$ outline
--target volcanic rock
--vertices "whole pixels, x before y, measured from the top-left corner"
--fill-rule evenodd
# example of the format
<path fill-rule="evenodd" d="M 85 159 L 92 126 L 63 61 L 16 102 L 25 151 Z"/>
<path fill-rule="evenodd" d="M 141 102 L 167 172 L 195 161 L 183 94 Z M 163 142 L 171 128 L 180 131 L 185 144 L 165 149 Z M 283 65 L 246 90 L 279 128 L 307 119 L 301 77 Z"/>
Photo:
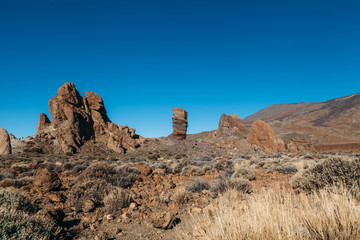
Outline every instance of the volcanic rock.
<path fill-rule="evenodd" d="M 168 137 L 180 140 L 186 139 L 186 133 L 188 125 L 188 119 L 187 112 L 183 109 L 176 107 L 174 107 L 173 110 L 173 115 L 172 119 L 173 127 L 173 133 L 168 136 Z"/>
<path fill-rule="evenodd" d="M 172 227 L 176 218 L 174 214 L 167 212 L 161 212 L 163 213 L 157 212 L 159 213 L 153 213 L 150 217 L 150 221 L 155 228 L 168 229 Z"/>
<path fill-rule="evenodd" d="M 252 144 L 257 146 L 261 148 L 267 153 L 274 153 L 278 152 L 285 151 L 285 147 L 284 143 L 281 139 L 277 139 L 277 138 L 272 127 L 268 124 L 263 121 L 259 120 L 255 120 L 252 125 L 252 129 L 250 134 L 248 137 L 248 141 Z"/>
<path fill-rule="evenodd" d="M 42 113 L 40 115 L 39 121 L 37 126 L 37 130 L 36 132 L 37 134 L 41 132 L 39 131 L 42 131 L 48 127 L 49 127 L 51 123 L 49 119 L 46 114 Z"/>
<path fill-rule="evenodd" d="M 130 128 L 112 123 L 108 117 L 102 98 L 94 92 L 86 92 L 85 97 L 82 98 L 72 83 L 65 83 L 58 91 L 56 96 L 49 101 L 49 109 L 53 120 L 51 124 L 45 114 L 40 115 L 40 120 L 38 124 L 38 128 L 37 137 L 45 139 L 47 134 L 54 135 L 59 143 L 63 152 L 69 152 L 73 153 L 79 151 L 82 145 L 87 141 L 92 139 L 103 143 L 109 148 L 117 152 L 123 153 L 129 150 L 139 147 L 141 140 L 135 133 L 135 129 Z"/>
<path fill-rule="evenodd" d="M 0 154 L 11 154 L 12 151 L 11 146 L 10 138 L 8 133 L 5 129 L 1 128 L 0 129 Z"/>
<path fill-rule="evenodd" d="M 216 132 L 216 137 L 223 138 L 234 137 L 238 137 L 241 139 L 245 139 L 248 133 L 244 123 L 243 121 L 238 115 L 234 114 L 229 115 L 223 114 L 222 115 L 220 119 L 218 128 Z"/>
<path fill-rule="evenodd" d="M 59 190 L 62 185 L 61 181 L 58 175 L 54 172 L 46 168 L 41 168 L 37 170 L 35 175 L 33 185 L 41 188 L 46 192 Z"/>

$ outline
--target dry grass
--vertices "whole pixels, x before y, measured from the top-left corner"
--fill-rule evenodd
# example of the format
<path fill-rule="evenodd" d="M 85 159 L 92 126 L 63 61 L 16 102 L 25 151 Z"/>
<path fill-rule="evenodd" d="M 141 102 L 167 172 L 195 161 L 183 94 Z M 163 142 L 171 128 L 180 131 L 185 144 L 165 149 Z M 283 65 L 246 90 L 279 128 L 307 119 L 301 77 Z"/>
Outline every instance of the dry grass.
<path fill-rule="evenodd" d="M 237 239 L 327 239 L 360 239 L 360 206 L 348 191 L 344 189 L 337 189 L 338 194 L 334 194 L 333 191 L 323 189 L 318 192 L 309 195 L 303 194 L 296 195 L 288 193 L 277 193 L 270 191 L 254 194 L 246 197 L 246 200 L 240 201 L 238 195 L 235 190 L 230 190 L 217 200 L 214 207 L 208 208 L 200 215 L 193 215 L 191 220 L 184 226 L 178 228 L 177 233 L 180 239 L 224 239 L 228 240 Z"/>

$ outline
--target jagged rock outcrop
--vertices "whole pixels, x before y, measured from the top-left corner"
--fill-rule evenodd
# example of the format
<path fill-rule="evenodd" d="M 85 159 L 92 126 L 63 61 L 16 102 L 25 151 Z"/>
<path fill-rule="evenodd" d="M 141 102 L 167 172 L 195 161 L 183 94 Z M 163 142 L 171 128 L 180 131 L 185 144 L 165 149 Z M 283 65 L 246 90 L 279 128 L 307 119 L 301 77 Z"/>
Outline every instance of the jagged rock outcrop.
<path fill-rule="evenodd" d="M 135 134 L 135 129 L 130 128 L 112 123 L 108 117 L 102 98 L 94 92 L 87 92 L 84 98 L 80 96 L 73 83 L 66 83 L 59 88 L 56 96 L 49 100 L 49 108 L 52 118 L 52 122 L 46 121 L 47 117 L 41 114 L 39 122 L 37 136 L 44 138 L 44 135 L 52 135 L 56 138 L 64 152 L 74 152 L 79 151 L 82 145 L 87 141 L 92 139 L 103 143 L 111 149 L 118 152 L 123 153 L 129 150 L 132 150 L 138 147 L 140 143 L 139 136 Z"/>
<path fill-rule="evenodd" d="M 234 114 L 229 115 L 223 114 L 222 115 L 220 119 L 218 128 L 215 133 L 216 137 L 222 138 L 237 137 L 240 139 L 245 139 L 247 136 L 248 132 L 245 125 L 243 121 L 238 115 Z"/>
<path fill-rule="evenodd" d="M 11 154 L 12 152 L 10 138 L 8 133 L 5 129 L 1 128 L 0 129 L 0 154 Z"/>
<path fill-rule="evenodd" d="M 37 129 L 36 133 L 39 133 L 50 126 L 51 123 L 49 119 L 46 114 L 42 113 L 40 115 L 39 121 L 37 127 Z"/>
<path fill-rule="evenodd" d="M 257 120 L 253 122 L 251 132 L 248 137 L 248 141 L 252 144 L 261 148 L 267 153 L 285 152 L 285 146 L 284 142 L 280 139 L 277 138 L 272 127 L 268 124 L 263 121 L 259 120 Z"/>
<path fill-rule="evenodd" d="M 168 136 L 168 137 L 180 140 L 186 139 L 186 133 L 188 125 L 188 119 L 187 112 L 183 109 L 176 107 L 174 107 L 173 110 L 173 115 L 172 119 L 173 125 L 173 133 Z"/>

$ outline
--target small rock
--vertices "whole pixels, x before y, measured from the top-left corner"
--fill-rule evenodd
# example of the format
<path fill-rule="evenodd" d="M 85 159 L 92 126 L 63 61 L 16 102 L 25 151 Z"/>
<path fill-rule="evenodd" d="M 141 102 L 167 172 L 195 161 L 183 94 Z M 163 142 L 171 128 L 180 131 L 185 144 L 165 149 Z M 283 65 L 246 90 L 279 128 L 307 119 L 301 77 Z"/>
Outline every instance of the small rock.
<path fill-rule="evenodd" d="M 34 186 L 36 186 L 42 188 L 46 191 L 54 191 L 59 190 L 62 184 L 61 185 L 61 181 L 58 175 L 54 172 L 46 168 L 41 168 L 36 171 L 36 175 L 34 177 Z"/>
<path fill-rule="evenodd" d="M 171 213 L 167 212 L 162 212 L 164 213 L 153 213 L 150 217 L 150 221 L 155 228 L 168 229 L 172 227 L 174 223 L 175 219 L 175 215 Z"/>
<path fill-rule="evenodd" d="M 90 212 L 94 210 L 96 206 L 95 205 L 94 201 L 90 199 L 86 199 L 84 202 L 82 209 L 85 212 Z"/>

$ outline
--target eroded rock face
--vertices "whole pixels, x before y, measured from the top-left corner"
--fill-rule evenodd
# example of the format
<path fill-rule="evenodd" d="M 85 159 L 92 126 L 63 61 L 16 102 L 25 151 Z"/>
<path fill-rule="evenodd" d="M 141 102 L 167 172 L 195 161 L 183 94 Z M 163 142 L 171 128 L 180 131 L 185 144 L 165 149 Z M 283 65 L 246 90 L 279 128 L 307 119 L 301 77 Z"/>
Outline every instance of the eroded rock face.
<path fill-rule="evenodd" d="M 51 123 L 49 119 L 46 114 L 42 113 L 40 115 L 39 121 L 37 127 L 37 132 L 36 132 L 37 134 L 44 130 L 48 127 L 49 127 Z"/>
<path fill-rule="evenodd" d="M 80 150 L 81 146 L 87 141 L 92 139 L 103 143 L 111 149 L 118 152 L 123 153 L 128 150 L 132 150 L 138 147 L 140 143 L 139 137 L 135 133 L 135 129 L 130 128 L 112 123 L 108 117 L 102 98 L 94 92 L 86 92 L 85 98 L 82 98 L 72 83 L 65 83 L 58 91 L 56 96 L 49 101 L 49 108 L 52 118 L 52 122 L 49 121 L 45 114 L 40 116 L 37 135 L 42 138 L 49 134 L 54 135 L 58 141 L 63 151 L 73 153 Z"/>
<path fill-rule="evenodd" d="M 250 134 L 248 137 L 248 141 L 252 144 L 261 148 L 267 153 L 273 153 L 285 151 L 285 146 L 284 142 L 280 139 L 277 139 L 277 138 L 272 127 L 268 124 L 263 121 L 259 120 L 255 120 L 252 125 L 252 129 Z"/>
<path fill-rule="evenodd" d="M 222 138 L 237 137 L 241 139 L 245 139 L 248 133 L 244 123 L 243 121 L 238 115 L 234 114 L 229 115 L 223 114 L 222 115 L 219 122 L 219 126 L 216 132 L 216 137 Z"/>
<path fill-rule="evenodd" d="M 12 152 L 10 138 L 8 133 L 5 129 L 1 128 L 0 129 L 0 154 L 11 154 Z"/>
<path fill-rule="evenodd" d="M 82 98 L 72 83 L 66 83 L 61 87 L 59 88 L 56 96 L 49 100 L 49 108 L 52 118 L 52 125 L 57 131 L 55 136 L 58 140 L 64 152 L 74 152 L 78 151 L 84 142 L 90 140 L 94 136 L 93 123 L 92 119 L 86 110 Z"/>
<path fill-rule="evenodd" d="M 173 133 L 168 136 L 171 138 L 172 138 L 180 140 L 186 139 L 186 133 L 188 125 L 188 119 L 187 112 L 183 109 L 176 107 L 174 107 L 173 110 L 173 115 L 172 119 L 173 125 Z"/>

